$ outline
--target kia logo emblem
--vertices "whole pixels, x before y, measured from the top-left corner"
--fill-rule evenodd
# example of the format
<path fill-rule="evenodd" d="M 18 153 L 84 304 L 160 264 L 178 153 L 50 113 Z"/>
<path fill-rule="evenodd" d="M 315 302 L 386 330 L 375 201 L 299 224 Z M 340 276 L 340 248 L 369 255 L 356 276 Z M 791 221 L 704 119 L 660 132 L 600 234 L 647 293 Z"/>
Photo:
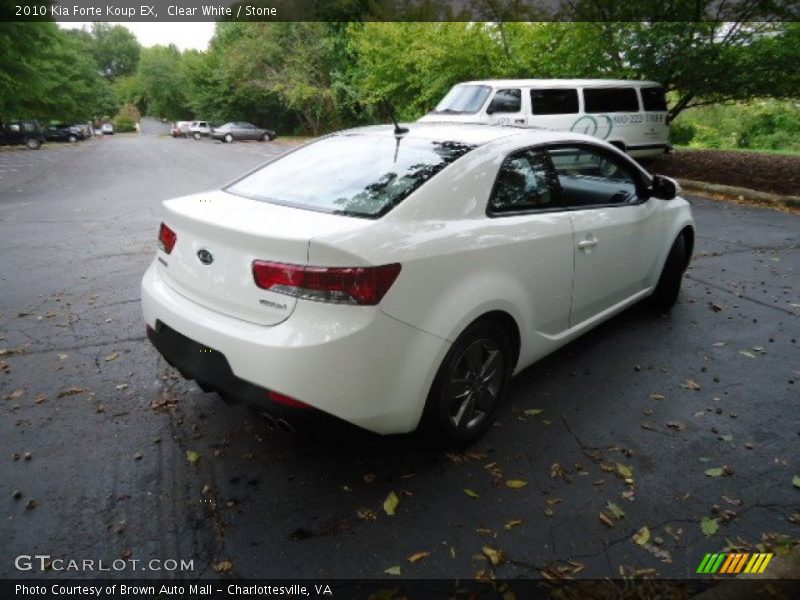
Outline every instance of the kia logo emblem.
<path fill-rule="evenodd" d="M 198 258 L 203 265 L 209 265 L 214 262 L 214 258 L 210 251 L 204 248 L 198 251 L 197 254 Z"/>

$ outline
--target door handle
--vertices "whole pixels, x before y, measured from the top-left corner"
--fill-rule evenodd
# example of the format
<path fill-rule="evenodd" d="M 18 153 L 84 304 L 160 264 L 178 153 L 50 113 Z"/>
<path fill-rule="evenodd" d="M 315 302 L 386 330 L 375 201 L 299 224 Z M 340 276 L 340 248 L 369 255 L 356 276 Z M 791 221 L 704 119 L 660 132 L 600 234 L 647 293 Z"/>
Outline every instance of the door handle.
<path fill-rule="evenodd" d="M 580 241 L 578 244 L 578 248 L 581 249 L 585 249 L 592 248 L 597 245 L 597 240 L 595 239 L 585 239 L 587 240 Z"/>

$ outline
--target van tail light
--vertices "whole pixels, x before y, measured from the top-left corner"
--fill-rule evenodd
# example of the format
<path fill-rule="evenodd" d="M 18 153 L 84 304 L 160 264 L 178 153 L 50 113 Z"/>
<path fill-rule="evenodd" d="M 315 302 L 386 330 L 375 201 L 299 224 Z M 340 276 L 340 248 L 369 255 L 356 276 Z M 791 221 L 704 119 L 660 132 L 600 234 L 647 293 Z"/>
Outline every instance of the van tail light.
<path fill-rule="evenodd" d="M 255 283 L 259 288 L 299 298 L 325 302 L 361 305 L 377 305 L 388 291 L 400 273 L 401 265 L 397 263 L 374 267 L 319 267 L 288 264 L 257 260 L 253 262 L 253 272 Z"/>
<path fill-rule="evenodd" d="M 175 232 L 162 222 L 160 226 L 158 240 L 160 249 L 167 254 L 170 254 L 177 240 L 177 236 Z"/>

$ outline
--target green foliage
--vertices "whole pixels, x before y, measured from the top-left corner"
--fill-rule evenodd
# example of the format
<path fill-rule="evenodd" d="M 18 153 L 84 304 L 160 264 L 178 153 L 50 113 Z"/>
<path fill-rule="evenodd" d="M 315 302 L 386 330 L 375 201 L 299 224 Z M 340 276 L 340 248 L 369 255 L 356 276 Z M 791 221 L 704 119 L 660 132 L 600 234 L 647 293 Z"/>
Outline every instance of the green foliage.
<path fill-rule="evenodd" d="M 126 76 L 130 76 L 134 74 L 138 65 L 141 48 L 134 35 L 125 27 L 120 25 L 112 26 L 107 23 L 93 23 L 91 35 L 93 42 L 90 48 L 93 56 L 103 75 L 111 80 Z"/>
<path fill-rule="evenodd" d="M 164 46 L 157 45 L 142 50 L 137 75 L 145 91 L 144 100 L 147 104 L 148 113 L 156 116 L 174 120 L 186 118 L 190 111 L 190 104 L 187 92 L 187 78 L 182 63 L 182 56 L 180 52 L 174 45 Z"/>
<path fill-rule="evenodd" d="M 780 150 L 800 153 L 800 101 L 756 100 L 751 102 L 708 106 L 701 107 L 683 112 L 671 126 L 671 139 L 673 143 L 694 148 L 742 149 L 771 151 Z"/>
<path fill-rule="evenodd" d="M 136 130 L 136 125 L 141 119 L 140 113 L 137 107 L 133 104 L 128 103 L 123 105 L 120 109 L 119 113 L 114 117 L 113 122 L 114 127 L 117 132 L 130 132 Z"/>

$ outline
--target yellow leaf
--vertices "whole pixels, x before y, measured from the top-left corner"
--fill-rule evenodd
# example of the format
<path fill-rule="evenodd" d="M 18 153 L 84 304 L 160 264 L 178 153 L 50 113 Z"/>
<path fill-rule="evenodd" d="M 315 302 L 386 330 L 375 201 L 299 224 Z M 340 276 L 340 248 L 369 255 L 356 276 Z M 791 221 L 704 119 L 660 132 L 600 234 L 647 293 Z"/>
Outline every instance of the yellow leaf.
<path fill-rule="evenodd" d="M 634 478 L 633 472 L 631 468 L 625 465 L 617 463 L 617 472 L 626 480 Z"/>
<path fill-rule="evenodd" d="M 472 490 L 467 488 L 463 490 L 465 494 L 473 498 L 479 498 L 479 494 Z"/>
<path fill-rule="evenodd" d="M 533 409 L 526 409 L 523 413 L 527 416 L 535 416 L 542 413 L 544 409 L 535 409 L 531 408 Z"/>
<path fill-rule="evenodd" d="M 484 555 L 487 556 L 491 563 L 491 564 L 496 566 L 502 563 L 506 559 L 502 551 L 485 545 L 482 549 Z"/>
<path fill-rule="evenodd" d="M 399 504 L 399 498 L 393 490 L 385 500 L 383 504 L 383 508 L 387 515 L 394 516 L 397 508 Z"/>
<path fill-rule="evenodd" d="M 521 519 L 514 519 L 509 521 L 504 525 L 504 529 L 509 530 L 510 530 L 514 527 L 523 524 L 524 521 Z"/>
<path fill-rule="evenodd" d="M 418 552 L 412 555 L 407 559 L 409 563 L 414 563 L 430 555 L 430 552 L 424 551 L 420 552 Z"/>
<path fill-rule="evenodd" d="M 400 566 L 395 566 L 388 568 L 383 572 L 386 574 L 397 576 L 401 575 L 401 570 Z"/>
<path fill-rule="evenodd" d="M 633 540 L 636 544 L 641 545 L 647 544 L 650 538 L 650 529 L 646 526 L 644 526 L 636 532 L 633 536 Z"/>
<path fill-rule="evenodd" d="M 230 572 L 233 568 L 233 563 L 227 560 L 223 560 L 213 564 L 212 567 L 213 570 L 218 573 L 225 573 Z"/>
<path fill-rule="evenodd" d="M 192 464 L 197 463 L 200 458 L 200 454 L 198 452 L 190 450 L 186 451 L 187 460 Z"/>
<path fill-rule="evenodd" d="M 119 353 L 115 352 L 112 352 L 112 353 L 104 357 L 104 360 L 108 362 L 116 359 L 119 357 Z"/>
<path fill-rule="evenodd" d="M 507 488 L 516 489 L 524 488 L 528 483 L 524 480 L 506 480 L 505 484 Z"/>

